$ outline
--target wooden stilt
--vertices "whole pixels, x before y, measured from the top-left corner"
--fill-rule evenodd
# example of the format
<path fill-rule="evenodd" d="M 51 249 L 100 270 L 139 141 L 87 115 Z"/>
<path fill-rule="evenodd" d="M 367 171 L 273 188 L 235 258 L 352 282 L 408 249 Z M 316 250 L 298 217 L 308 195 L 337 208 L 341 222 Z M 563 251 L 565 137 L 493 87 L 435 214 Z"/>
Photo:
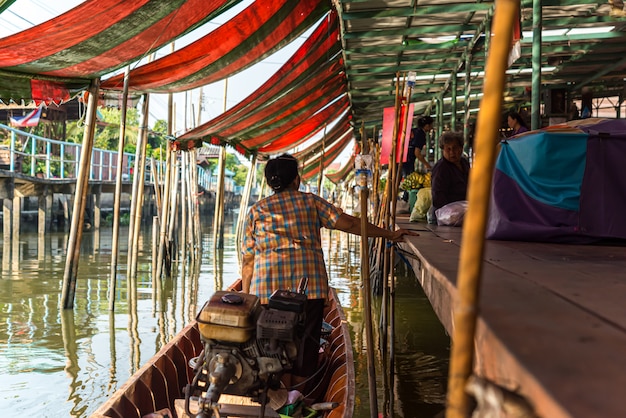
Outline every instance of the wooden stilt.
<path fill-rule="evenodd" d="M 116 183 L 114 197 L 113 220 L 112 243 L 112 248 L 108 296 L 110 312 L 114 310 L 117 271 L 119 248 L 119 237 L 120 217 L 121 203 L 122 181 L 122 175 L 124 164 L 124 153 L 127 107 L 129 76 L 130 67 L 127 67 L 125 71 L 122 100 L 122 104 L 120 122 L 120 134 L 118 144 L 116 179 Z"/>
<path fill-rule="evenodd" d="M 77 179 L 73 213 L 70 230 L 70 237 L 68 242 L 67 253 L 63 282 L 62 303 L 64 309 L 73 309 L 79 260 L 80 256 L 80 243 L 82 236 L 85 209 L 91 160 L 94 138 L 98 94 L 99 90 L 100 79 L 92 80 L 89 91 L 88 108 L 81 151 L 79 173 Z"/>

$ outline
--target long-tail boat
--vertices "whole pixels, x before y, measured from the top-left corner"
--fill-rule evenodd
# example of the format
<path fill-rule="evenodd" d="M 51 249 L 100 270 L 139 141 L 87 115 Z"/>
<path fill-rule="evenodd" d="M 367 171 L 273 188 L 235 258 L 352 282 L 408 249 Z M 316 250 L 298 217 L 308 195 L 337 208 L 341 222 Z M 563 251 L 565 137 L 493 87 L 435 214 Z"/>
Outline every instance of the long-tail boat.
<path fill-rule="evenodd" d="M 208 349 L 202 337 L 203 320 L 200 314 L 197 319 L 190 323 L 169 342 L 91 415 L 92 418 L 114 417 L 119 418 L 166 417 L 182 418 L 188 416 L 183 407 L 187 388 L 199 385 L 197 369 L 192 368 L 193 363 L 201 361 L 204 351 Z M 302 392 L 303 402 L 314 407 L 303 409 L 312 417 L 315 410 L 317 415 L 331 418 L 352 417 L 355 398 L 355 378 L 353 354 L 348 327 L 343 311 L 338 301 L 335 290 L 331 288 L 329 295 L 329 301 L 325 309 L 324 320 L 327 331 L 325 338 L 326 342 L 321 345 L 318 370 Z M 217 416 L 279 416 L 268 405 L 248 408 L 222 404 L 222 397 L 215 412 L 190 411 L 192 416 L 204 417 Z M 239 285 L 239 281 L 228 289 L 232 292 Z M 228 388 L 222 396 L 228 399 Z M 227 377 L 231 384 L 237 379 Z M 234 295 L 244 295 L 234 291 Z M 238 411 L 248 411 L 239 415 Z M 215 292 L 220 295 L 227 292 Z"/>

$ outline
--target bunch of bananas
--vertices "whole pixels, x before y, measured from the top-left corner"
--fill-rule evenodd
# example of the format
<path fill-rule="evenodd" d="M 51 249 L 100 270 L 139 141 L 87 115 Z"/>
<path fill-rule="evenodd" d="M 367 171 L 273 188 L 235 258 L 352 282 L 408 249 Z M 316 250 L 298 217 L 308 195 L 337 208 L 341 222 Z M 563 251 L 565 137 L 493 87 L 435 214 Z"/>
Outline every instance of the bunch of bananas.
<path fill-rule="evenodd" d="M 431 187 L 431 174 L 430 172 L 423 174 L 418 172 L 414 172 L 405 177 L 400 184 L 400 189 L 407 191 L 414 189 L 417 189 L 425 187 Z"/>

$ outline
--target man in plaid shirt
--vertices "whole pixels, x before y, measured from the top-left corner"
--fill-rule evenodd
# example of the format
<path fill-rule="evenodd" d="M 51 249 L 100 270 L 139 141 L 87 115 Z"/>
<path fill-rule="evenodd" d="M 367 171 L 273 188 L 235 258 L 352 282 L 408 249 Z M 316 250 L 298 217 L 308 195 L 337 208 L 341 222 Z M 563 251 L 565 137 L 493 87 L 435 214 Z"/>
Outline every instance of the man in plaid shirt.
<path fill-rule="evenodd" d="M 300 179 L 297 160 L 289 154 L 284 154 L 267 162 L 265 169 L 267 184 L 275 191 L 273 195 L 259 201 L 252 206 L 247 216 L 244 240 L 242 244 L 242 273 L 243 291 L 257 295 L 262 304 L 267 304 L 270 296 L 276 290 L 296 290 L 301 279 L 308 278 L 305 339 L 303 363 L 294 367 L 292 374 L 303 379 L 312 375 L 316 369 L 324 304 L 328 294 L 328 278 L 324 261 L 320 230 L 324 227 L 361 235 L 361 219 L 349 215 L 317 195 L 299 191 Z M 398 242 L 405 235 L 419 235 L 412 231 L 402 229 L 390 231 L 368 223 L 367 237 L 381 237 Z"/>

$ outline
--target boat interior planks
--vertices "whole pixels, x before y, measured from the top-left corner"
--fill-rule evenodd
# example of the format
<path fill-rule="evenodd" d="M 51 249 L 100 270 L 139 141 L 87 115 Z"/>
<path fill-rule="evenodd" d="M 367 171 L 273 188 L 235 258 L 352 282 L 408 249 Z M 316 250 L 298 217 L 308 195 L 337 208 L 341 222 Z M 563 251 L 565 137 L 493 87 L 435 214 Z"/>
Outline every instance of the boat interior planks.
<path fill-rule="evenodd" d="M 143 366 L 101 406 L 90 417 L 95 418 L 140 418 L 153 412 L 165 409 L 176 412 L 175 401 L 184 398 L 184 388 L 193 378 L 193 369 L 188 366 L 189 360 L 201 354 L 203 347 L 196 321 L 188 325 Z M 319 374 L 304 394 L 306 399 L 312 402 L 338 402 L 337 408 L 323 412 L 325 417 L 340 418 L 352 417 L 355 400 L 355 378 L 353 353 L 347 321 L 338 301 L 336 291 L 331 289 L 331 297 L 325 311 L 325 319 L 332 327 L 326 348 L 320 358 Z"/>
<path fill-rule="evenodd" d="M 626 364 L 622 361 L 626 350 L 626 306 L 623 302 L 626 292 L 626 248 L 618 245 L 582 245 L 497 241 L 487 241 L 481 281 L 479 315 L 475 339 L 476 347 L 475 374 L 522 396 L 532 405 L 537 415 L 555 418 L 566 417 L 623 416 L 623 389 L 626 385 Z M 436 312 L 449 333 L 453 335 L 453 300 L 457 299 L 456 280 L 463 229 L 411 223 L 401 217 L 399 227 L 421 230 L 419 237 L 410 237 L 400 248 L 415 254 L 416 258 L 408 257 Z"/>

